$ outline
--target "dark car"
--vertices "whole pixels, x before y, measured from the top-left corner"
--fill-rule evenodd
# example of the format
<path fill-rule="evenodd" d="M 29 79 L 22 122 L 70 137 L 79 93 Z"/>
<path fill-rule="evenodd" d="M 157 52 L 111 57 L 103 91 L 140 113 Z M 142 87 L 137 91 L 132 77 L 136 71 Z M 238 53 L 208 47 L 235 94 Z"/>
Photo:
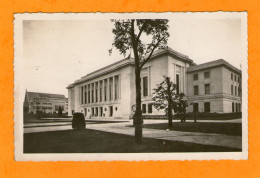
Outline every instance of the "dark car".
<path fill-rule="evenodd" d="M 72 128 L 75 129 L 85 129 L 86 126 L 84 114 L 82 113 L 74 113 L 72 121 Z"/>

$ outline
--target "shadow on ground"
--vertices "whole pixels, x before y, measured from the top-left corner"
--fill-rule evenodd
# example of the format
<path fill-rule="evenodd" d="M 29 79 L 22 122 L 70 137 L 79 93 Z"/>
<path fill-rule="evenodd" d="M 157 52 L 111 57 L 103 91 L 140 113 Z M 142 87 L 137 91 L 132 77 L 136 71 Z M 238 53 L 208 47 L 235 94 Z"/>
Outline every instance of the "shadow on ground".
<path fill-rule="evenodd" d="M 174 141 L 161 140 L 149 138 L 143 138 L 143 145 L 136 145 L 134 142 L 134 137 L 132 136 L 93 130 L 89 129 L 83 130 L 76 130 L 56 131 L 48 132 L 32 133 L 28 133 L 24 134 L 24 153 L 139 153 L 144 152 L 148 153 L 155 152 L 221 152 L 240 151 L 242 150 L 225 147 L 205 145 L 199 144 Z"/>
<path fill-rule="evenodd" d="M 211 133 L 223 134 L 238 136 L 242 136 L 242 124 L 240 123 L 228 123 L 222 122 L 224 123 L 210 122 L 195 122 L 197 123 L 191 122 L 187 122 L 183 123 L 179 122 L 175 122 L 174 121 L 173 126 L 170 130 L 180 131 L 191 132 Z M 168 123 L 162 123 L 158 124 L 147 124 L 142 127 L 144 128 L 157 129 L 166 130 L 168 127 Z"/>

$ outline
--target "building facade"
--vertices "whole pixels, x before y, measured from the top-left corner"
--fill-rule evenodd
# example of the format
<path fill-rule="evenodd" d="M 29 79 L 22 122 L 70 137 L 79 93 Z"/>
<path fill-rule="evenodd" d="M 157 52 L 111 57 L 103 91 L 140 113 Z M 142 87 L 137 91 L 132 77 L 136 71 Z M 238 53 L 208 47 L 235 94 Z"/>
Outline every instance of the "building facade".
<path fill-rule="evenodd" d="M 241 71 L 239 70 L 222 59 L 214 61 L 194 66 L 188 68 L 187 72 L 188 80 L 188 94 L 187 92 L 188 100 L 189 106 L 188 111 L 192 112 L 196 111 L 201 112 L 224 113 L 241 112 L 241 100 L 242 96 L 241 89 Z"/>
<path fill-rule="evenodd" d="M 104 118 L 102 117 L 119 118 L 128 118 L 132 116 L 135 104 L 135 79 L 134 60 L 130 58 L 127 58 L 93 72 L 85 76 L 71 84 L 67 87 L 68 91 L 68 114 L 72 116 L 74 112 L 83 112 L 86 118 L 97 117 Z M 190 81 L 199 65 L 194 64 L 192 60 L 187 56 L 175 51 L 170 48 L 156 51 L 148 62 L 144 66 L 141 71 L 141 83 L 142 109 L 143 115 L 164 115 L 164 112 L 156 110 L 153 106 L 152 96 L 153 90 L 156 86 L 164 80 L 163 76 L 169 76 L 176 85 L 176 93 L 184 93 L 188 98 L 191 97 L 190 102 L 199 103 L 198 98 L 193 96 L 193 91 L 191 91 L 191 85 L 193 88 L 194 80 Z M 189 112 L 193 111 L 193 107 L 188 107 Z M 214 110 L 210 110 L 209 112 L 214 112 Z M 211 70 L 211 75 L 214 75 Z M 220 109 L 219 112 L 223 112 Z M 238 77 L 237 72 L 235 72 Z"/>
<path fill-rule="evenodd" d="M 35 113 L 39 112 L 48 113 L 58 113 L 59 109 L 60 108 L 61 108 L 63 113 L 67 113 L 68 111 L 68 97 L 67 99 L 64 95 L 56 94 L 45 93 L 31 92 L 26 91 L 24 103 L 24 111 L 27 113 Z"/>

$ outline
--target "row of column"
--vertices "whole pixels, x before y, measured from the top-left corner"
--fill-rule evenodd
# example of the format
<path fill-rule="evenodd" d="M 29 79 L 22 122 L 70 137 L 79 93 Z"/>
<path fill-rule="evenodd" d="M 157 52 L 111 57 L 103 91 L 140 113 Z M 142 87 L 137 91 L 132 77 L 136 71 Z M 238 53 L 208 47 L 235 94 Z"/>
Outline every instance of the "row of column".
<path fill-rule="evenodd" d="M 107 101 L 114 101 L 119 99 L 120 97 L 120 75 L 116 75 L 116 76 L 109 77 L 102 80 L 97 81 L 89 83 L 90 84 L 83 85 L 79 87 L 80 93 L 79 97 L 80 104 L 84 104 L 97 103 Z"/>

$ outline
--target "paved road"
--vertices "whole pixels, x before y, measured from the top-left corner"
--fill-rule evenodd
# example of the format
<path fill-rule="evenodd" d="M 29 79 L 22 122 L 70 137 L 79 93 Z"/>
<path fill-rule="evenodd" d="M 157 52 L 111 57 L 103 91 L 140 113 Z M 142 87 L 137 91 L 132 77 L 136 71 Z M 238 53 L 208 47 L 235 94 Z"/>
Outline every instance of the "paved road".
<path fill-rule="evenodd" d="M 194 143 L 208 145 L 213 145 L 234 148 L 242 149 L 242 140 L 241 136 L 234 136 L 221 134 L 207 133 L 192 132 L 172 131 L 153 129 L 143 128 L 143 137 L 158 139 L 173 141 L 178 141 Z M 86 128 L 89 129 L 114 133 L 123 134 L 134 136 L 134 127 L 128 127 L 132 125 L 132 120 L 127 122 L 109 123 L 101 124 L 95 123 L 87 124 Z M 55 123 L 55 126 L 52 126 L 53 123 L 37 123 L 28 125 L 25 125 L 24 132 L 25 133 L 44 132 L 49 131 L 68 130 L 72 130 L 71 121 L 67 123 Z M 160 123 L 167 123 L 167 120 L 145 120 L 144 122 L 145 124 Z M 241 122 L 241 119 L 239 120 L 225 121 L 223 122 Z M 210 121 L 202 121 L 205 122 L 212 122 Z M 193 122 L 192 120 L 187 122 Z"/>

